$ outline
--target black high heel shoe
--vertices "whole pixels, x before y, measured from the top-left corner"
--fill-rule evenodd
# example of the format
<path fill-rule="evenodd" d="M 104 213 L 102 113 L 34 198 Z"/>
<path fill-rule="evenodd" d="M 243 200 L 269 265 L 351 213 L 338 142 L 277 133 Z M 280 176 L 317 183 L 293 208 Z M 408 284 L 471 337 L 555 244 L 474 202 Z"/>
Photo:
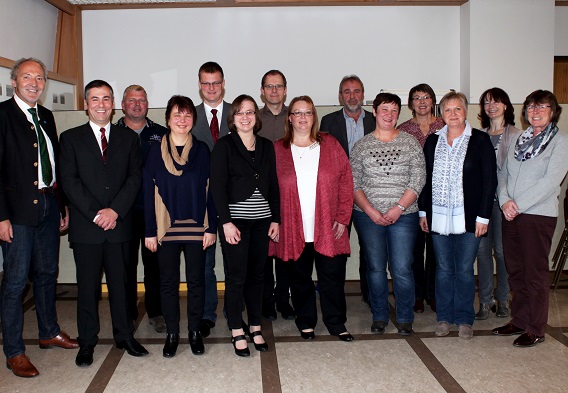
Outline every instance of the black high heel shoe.
<path fill-rule="evenodd" d="M 266 342 L 261 344 L 259 344 L 254 341 L 254 337 L 257 336 L 261 336 L 262 338 L 262 334 L 261 331 L 254 331 L 249 333 L 249 337 L 252 343 L 253 343 L 256 350 L 261 352 L 265 352 L 269 350 L 268 344 Z"/>
<path fill-rule="evenodd" d="M 246 348 L 242 349 L 238 349 L 236 346 L 236 342 L 244 340 L 246 343 L 246 336 L 244 335 L 239 335 L 231 338 L 231 343 L 233 344 L 234 350 L 236 355 L 242 357 L 248 357 L 250 356 L 250 352 L 248 346 Z"/>

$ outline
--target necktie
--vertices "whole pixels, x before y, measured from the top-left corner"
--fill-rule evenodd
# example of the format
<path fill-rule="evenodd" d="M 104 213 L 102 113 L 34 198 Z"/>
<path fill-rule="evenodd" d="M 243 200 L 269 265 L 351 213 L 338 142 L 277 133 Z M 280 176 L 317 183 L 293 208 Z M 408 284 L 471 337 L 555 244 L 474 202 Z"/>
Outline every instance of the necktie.
<path fill-rule="evenodd" d="M 218 111 L 216 110 L 218 109 L 212 109 L 211 112 L 213 115 L 210 125 L 210 129 L 212 134 L 214 143 L 216 143 L 219 137 L 219 123 L 216 115 Z"/>
<path fill-rule="evenodd" d="M 101 144 L 103 161 L 106 162 L 107 154 L 107 148 L 108 144 L 107 139 L 105 133 L 105 128 L 101 128 L 100 130 L 101 134 Z"/>
<path fill-rule="evenodd" d="M 49 154 L 47 147 L 47 143 L 45 137 L 41 128 L 39 124 L 39 120 L 37 114 L 36 108 L 30 108 L 27 110 L 31 113 L 37 135 L 38 142 L 40 154 L 40 158 L 42 170 L 42 179 L 46 186 L 50 186 L 53 179 L 52 166 L 50 161 Z"/>

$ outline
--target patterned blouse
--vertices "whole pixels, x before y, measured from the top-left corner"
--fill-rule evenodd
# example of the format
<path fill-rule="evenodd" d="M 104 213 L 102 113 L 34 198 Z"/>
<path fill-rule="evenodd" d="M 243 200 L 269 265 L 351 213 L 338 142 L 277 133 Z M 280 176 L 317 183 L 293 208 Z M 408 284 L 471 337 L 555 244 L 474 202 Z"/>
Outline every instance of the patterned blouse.
<path fill-rule="evenodd" d="M 440 129 L 445 125 L 444 121 L 440 118 L 436 118 L 436 120 L 430 124 L 428 135 L 424 135 L 421 130 L 419 125 L 411 119 L 399 125 L 397 128 L 415 137 L 421 145 L 423 147 L 424 147 L 427 137 Z"/>

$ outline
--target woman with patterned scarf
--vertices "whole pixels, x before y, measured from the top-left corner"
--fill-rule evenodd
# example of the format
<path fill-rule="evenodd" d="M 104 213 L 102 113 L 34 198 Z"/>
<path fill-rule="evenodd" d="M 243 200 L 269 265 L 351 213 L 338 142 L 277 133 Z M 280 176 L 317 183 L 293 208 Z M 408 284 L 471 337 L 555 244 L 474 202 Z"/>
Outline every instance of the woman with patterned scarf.
<path fill-rule="evenodd" d="M 470 340 L 473 336 L 475 286 L 474 265 L 481 236 L 486 235 L 492 210 L 497 181 L 496 176 L 496 158 L 489 134 L 472 128 L 466 119 L 468 106 L 467 99 L 463 93 L 450 92 L 444 96 L 440 102 L 442 117 L 446 125 L 439 131 L 429 136 L 424 147 L 427 177 L 426 184 L 419 198 L 420 218 L 420 225 L 423 231 L 432 233 L 432 239 L 437 262 L 436 283 L 437 318 L 438 324 L 435 333 L 439 337 L 448 335 L 453 323 L 459 326 L 459 337 Z"/>
<path fill-rule="evenodd" d="M 149 151 L 143 173 L 143 184 L 146 232 L 145 245 L 151 252 L 157 252 L 160 272 L 160 288 L 162 308 L 167 330 L 167 335 L 163 351 L 163 357 L 175 357 L 180 337 L 180 307 L 179 296 L 180 268 L 180 253 L 184 252 L 187 289 L 187 307 L 189 342 L 193 354 L 199 355 L 204 353 L 204 344 L 198 327 L 202 318 L 204 299 L 205 249 L 216 241 L 217 215 L 211 195 L 208 191 L 210 155 L 207 145 L 193 137 L 191 131 L 196 121 L 196 109 L 190 98 L 182 96 L 174 96 L 168 101 L 165 118 L 169 131 L 162 139 L 161 144 L 154 144 Z"/>
<path fill-rule="evenodd" d="M 556 97 L 548 90 L 536 90 L 527 97 L 523 105 L 522 116 L 531 126 L 513 141 L 499 176 L 498 197 L 504 214 L 503 229 L 503 242 L 506 266 L 509 274 L 509 285 L 513 292 L 512 309 L 513 319 L 507 324 L 493 330 L 493 334 L 504 336 L 522 334 L 512 344 L 518 347 L 530 347 L 544 341 L 544 329 L 548 319 L 549 297 L 549 254 L 558 214 L 558 199 L 560 191 L 560 185 L 568 170 L 568 135 L 558 129 L 557 125 L 562 109 L 558 104 Z"/>

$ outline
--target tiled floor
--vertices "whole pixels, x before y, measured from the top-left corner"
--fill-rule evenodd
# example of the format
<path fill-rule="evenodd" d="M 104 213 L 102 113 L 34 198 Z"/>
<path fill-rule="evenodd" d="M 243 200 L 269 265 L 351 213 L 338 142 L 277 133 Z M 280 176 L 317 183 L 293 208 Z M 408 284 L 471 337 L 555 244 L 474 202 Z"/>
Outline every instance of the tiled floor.
<path fill-rule="evenodd" d="M 28 355 L 41 373 L 39 377 L 28 379 L 15 377 L 6 367 L 0 367 L 0 392 L 167 392 L 260 392 L 269 393 L 320 392 L 539 392 L 568 392 L 568 286 L 562 285 L 556 293 L 551 293 L 546 341 L 534 348 L 520 349 L 512 346 L 513 337 L 492 337 L 490 330 L 505 323 L 508 319 L 497 319 L 492 313 L 488 320 L 475 322 L 475 337 L 468 341 L 458 338 L 455 327 L 447 338 L 434 338 L 435 315 L 427 306 L 424 314 L 416 315 L 414 326 L 415 334 L 408 337 L 397 336 L 392 316 L 385 335 L 375 335 L 370 332 L 371 317 L 369 308 L 360 301 L 356 283 L 347 283 L 348 329 L 357 339 L 351 343 L 344 343 L 329 335 L 321 322 L 316 329 L 316 341 L 306 342 L 300 338 L 292 320 L 264 321 L 263 332 L 272 350 L 261 354 L 250 345 L 252 357 L 239 359 L 233 352 L 224 319 L 220 318 L 210 337 L 205 340 L 206 352 L 202 357 L 192 355 L 185 335 L 174 359 L 167 359 L 161 356 L 164 335 L 154 332 L 142 311 L 134 336 L 151 352 L 148 357 L 134 358 L 113 347 L 108 300 L 101 301 L 101 338 L 95 350 L 94 364 L 87 368 L 77 368 L 73 362 L 77 351 L 60 349 L 40 350 L 37 344 L 37 330 L 33 299 L 29 294 L 25 306 L 24 336 Z M 76 336 L 75 309 L 76 286 L 63 285 L 58 287 L 58 312 L 60 324 L 71 336 Z M 182 300 L 182 315 L 186 305 Z M 182 323 L 182 332 L 188 326 Z"/>

